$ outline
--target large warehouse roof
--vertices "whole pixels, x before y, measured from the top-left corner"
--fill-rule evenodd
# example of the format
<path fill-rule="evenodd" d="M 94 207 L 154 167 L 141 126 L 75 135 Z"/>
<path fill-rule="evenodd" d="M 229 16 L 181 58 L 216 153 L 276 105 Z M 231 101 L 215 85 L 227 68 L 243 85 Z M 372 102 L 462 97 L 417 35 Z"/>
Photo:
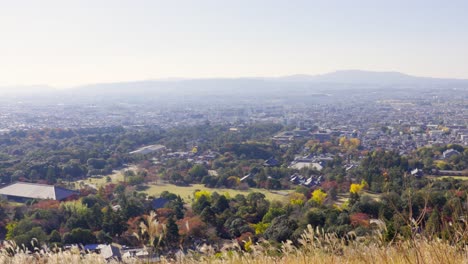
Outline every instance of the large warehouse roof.
<path fill-rule="evenodd" d="M 37 199 L 45 199 L 62 200 L 76 193 L 75 191 L 51 185 L 38 184 L 32 183 L 21 182 L 17 182 L 6 186 L 0 189 L 0 195 L 20 197 L 24 198 Z"/>

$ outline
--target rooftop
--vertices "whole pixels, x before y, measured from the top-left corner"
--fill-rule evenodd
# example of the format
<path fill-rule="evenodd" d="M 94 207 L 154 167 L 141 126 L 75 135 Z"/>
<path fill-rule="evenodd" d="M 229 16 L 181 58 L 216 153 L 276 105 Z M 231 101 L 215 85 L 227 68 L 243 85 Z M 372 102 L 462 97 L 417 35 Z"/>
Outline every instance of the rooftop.
<path fill-rule="evenodd" d="M 12 196 L 28 198 L 35 199 L 45 199 L 62 200 L 76 193 L 75 191 L 51 185 L 40 184 L 23 182 L 17 182 L 6 186 L 0 189 L 0 195 Z"/>

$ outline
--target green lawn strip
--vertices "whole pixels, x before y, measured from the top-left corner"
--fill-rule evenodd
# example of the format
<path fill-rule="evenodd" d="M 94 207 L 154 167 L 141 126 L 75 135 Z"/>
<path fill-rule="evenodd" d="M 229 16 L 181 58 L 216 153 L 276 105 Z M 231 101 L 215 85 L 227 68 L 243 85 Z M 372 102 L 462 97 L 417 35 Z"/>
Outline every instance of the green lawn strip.
<path fill-rule="evenodd" d="M 287 195 L 292 191 L 288 190 L 271 191 L 263 189 L 251 188 L 245 191 L 222 188 L 208 188 L 201 184 L 194 184 L 190 186 L 178 186 L 171 184 L 151 184 L 148 189 L 144 191 L 146 193 L 151 196 L 158 197 L 163 191 L 167 191 L 181 196 L 185 201 L 190 201 L 193 196 L 194 190 L 205 190 L 211 192 L 217 192 L 220 194 L 229 194 L 230 197 L 233 197 L 239 194 L 247 195 L 252 192 L 259 192 L 264 194 L 268 200 L 272 201 L 275 200 L 280 201 L 284 201 L 287 199 Z"/>

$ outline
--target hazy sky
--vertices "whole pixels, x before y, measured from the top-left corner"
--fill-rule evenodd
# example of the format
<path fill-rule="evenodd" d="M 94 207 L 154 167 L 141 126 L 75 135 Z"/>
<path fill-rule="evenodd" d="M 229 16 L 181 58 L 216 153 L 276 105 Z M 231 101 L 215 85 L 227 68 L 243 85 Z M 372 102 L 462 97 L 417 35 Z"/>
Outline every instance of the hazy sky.
<path fill-rule="evenodd" d="M 287 1 L 224 0 L 208 1 L 198 0 L 184 1 L 130 0 L 126 1 L 112 0 L 52 0 L 0 0 L 0 86 L 42 84 L 65 87 L 87 83 L 179 77 L 212 77 L 275 76 L 295 74 L 316 74 L 342 69 L 356 69 L 386 71 L 397 71 L 423 76 L 468 78 L 468 0 L 435 1 L 431 0 L 397 0 Z"/>

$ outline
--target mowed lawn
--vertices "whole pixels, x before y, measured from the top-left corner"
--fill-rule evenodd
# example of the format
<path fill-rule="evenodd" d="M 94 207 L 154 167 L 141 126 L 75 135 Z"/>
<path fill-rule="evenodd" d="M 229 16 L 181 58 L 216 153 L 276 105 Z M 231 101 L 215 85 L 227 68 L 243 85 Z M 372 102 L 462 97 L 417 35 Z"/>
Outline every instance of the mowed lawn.
<path fill-rule="evenodd" d="M 217 192 L 221 194 L 228 194 L 232 197 L 238 194 L 247 195 L 252 192 L 259 192 L 264 194 L 268 200 L 286 201 L 287 197 L 291 190 L 285 190 L 271 191 L 263 189 L 251 188 L 249 190 L 245 191 L 221 188 L 208 188 L 201 184 L 194 184 L 190 186 L 178 186 L 167 183 L 155 183 L 147 185 L 149 188 L 142 192 L 155 197 L 157 197 L 164 191 L 168 191 L 179 195 L 188 202 L 192 198 L 194 190 L 206 190 L 212 192 Z M 99 177 L 92 177 L 74 182 L 76 188 L 80 188 L 80 183 L 83 185 L 89 185 L 94 188 L 98 188 L 106 185 L 110 183 L 116 183 L 124 181 L 124 177 L 123 174 L 125 170 L 136 170 L 136 166 L 132 166 L 126 169 L 116 171 L 111 175 Z M 107 177 L 110 177 L 111 181 L 107 182 Z"/>
<path fill-rule="evenodd" d="M 468 180 L 468 176 L 452 176 L 446 175 L 448 176 L 427 176 L 427 178 L 435 179 L 436 180 L 451 179 L 464 180 Z"/>
<path fill-rule="evenodd" d="M 341 206 L 346 202 L 348 201 L 350 197 L 350 193 L 341 193 L 337 195 L 337 198 L 336 205 Z M 364 191 L 359 195 L 364 196 L 368 196 L 372 198 L 372 199 L 376 201 L 380 201 L 380 194 L 372 193 L 371 193 L 367 191 Z"/>
<path fill-rule="evenodd" d="M 95 177 L 90 177 L 86 179 L 82 180 L 79 180 L 75 182 L 75 187 L 78 188 L 80 184 L 89 185 L 94 188 L 98 188 L 102 186 L 104 186 L 110 183 L 114 183 L 123 182 L 124 180 L 124 174 L 123 174 L 125 170 L 136 170 L 136 166 L 132 166 L 130 167 L 125 169 L 119 170 L 114 170 L 112 174 L 110 175 Z M 106 181 L 108 176 L 110 178 L 110 182 Z"/>
<path fill-rule="evenodd" d="M 193 196 L 194 190 L 205 190 L 211 192 L 216 192 L 220 194 L 229 194 L 230 197 L 233 197 L 238 194 L 242 194 L 246 196 L 252 192 L 259 192 L 265 195 L 267 199 L 271 201 L 275 200 L 280 201 L 286 201 L 288 196 L 291 191 L 289 190 L 271 191 L 263 189 L 251 188 L 249 190 L 245 191 L 221 188 L 208 188 L 201 184 L 194 184 L 190 186 L 178 186 L 171 184 L 163 184 L 151 184 L 147 190 L 143 191 L 149 195 L 157 197 L 164 191 L 166 191 L 180 195 L 186 202 L 190 201 Z"/>

